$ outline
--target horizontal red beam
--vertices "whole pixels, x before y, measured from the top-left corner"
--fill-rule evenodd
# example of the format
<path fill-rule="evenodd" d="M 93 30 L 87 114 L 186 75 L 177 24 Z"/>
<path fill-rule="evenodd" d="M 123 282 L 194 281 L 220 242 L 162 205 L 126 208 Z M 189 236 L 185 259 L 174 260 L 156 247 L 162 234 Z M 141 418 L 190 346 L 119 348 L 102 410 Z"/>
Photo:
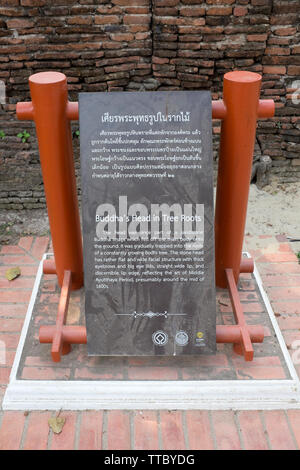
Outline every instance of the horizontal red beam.
<path fill-rule="evenodd" d="M 254 262 L 252 258 L 242 258 L 240 266 L 240 273 L 253 273 L 254 269 Z"/>
<path fill-rule="evenodd" d="M 43 262 L 43 273 L 46 274 L 56 274 L 56 267 L 54 259 L 48 259 Z"/>
<path fill-rule="evenodd" d="M 240 268 L 240 273 L 252 273 L 254 270 L 254 262 L 252 258 L 242 258 Z M 43 273 L 46 274 L 56 274 L 56 269 L 55 260 L 53 259 L 48 259 L 43 262 Z"/>
<path fill-rule="evenodd" d="M 34 120 L 34 110 L 32 102 L 18 102 L 16 108 L 16 113 L 19 120 Z M 275 108 L 275 104 L 273 100 L 259 100 L 259 103 L 257 113 L 257 118 L 266 118 L 274 116 Z M 212 119 L 225 119 L 226 115 L 226 108 L 223 100 L 212 100 Z M 66 110 L 66 116 L 69 120 L 73 120 L 75 121 L 79 119 L 78 102 L 68 102 Z"/>
<path fill-rule="evenodd" d="M 216 330 L 216 343 L 226 343 L 239 344 L 242 340 L 242 333 L 239 325 L 217 325 Z M 71 344 L 86 344 L 87 342 L 86 326 L 62 325 L 62 341 Z M 39 332 L 39 337 L 40 343 L 52 343 L 52 341 L 56 331 L 56 325 L 50 326 L 41 326 Z M 255 343 L 262 343 L 264 338 L 264 330 L 262 326 L 247 325 L 247 329 L 252 342 Z"/>
<path fill-rule="evenodd" d="M 87 344 L 87 335 L 85 326 L 63 325 L 62 330 L 62 341 L 69 344 Z M 56 325 L 52 325 L 50 326 L 41 326 L 39 332 L 39 337 L 40 343 L 51 343 L 54 335 L 56 331 Z"/>
<path fill-rule="evenodd" d="M 242 333 L 241 329 L 239 325 L 216 325 L 216 343 L 225 343 L 240 344 L 242 341 Z M 252 343 L 262 343 L 264 339 L 264 330 L 262 326 L 258 325 L 247 325 L 248 333 Z"/>

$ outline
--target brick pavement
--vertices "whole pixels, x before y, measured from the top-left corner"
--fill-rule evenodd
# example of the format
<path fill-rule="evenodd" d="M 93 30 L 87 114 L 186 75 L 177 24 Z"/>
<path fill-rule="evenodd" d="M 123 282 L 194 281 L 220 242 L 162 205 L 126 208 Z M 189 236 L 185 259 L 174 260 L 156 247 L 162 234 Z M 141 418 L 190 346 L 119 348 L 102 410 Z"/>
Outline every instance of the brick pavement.
<path fill-rule="evenodd" d="M 60 412 L 14 411 L 0 411 L 0 449 L 108 449 L 159 449 L 163 450 L 206 449 L 300 449 L 300 410 L 282 410 L 270 411 L 188 411 L 146 410 L 62 411 L 59 416 L 67 418 L 61 434 L 55 434 L 49 429 L 48 418 Z M 0 399 L 4 395 L 19 338 L 38 264 L 49 243 L 47 237 L 27 237 L 21 238 L 17 246 L 3 246 L 0 253 L 0 340 L 5 341 L 6 347 L 6 363 L 0 366 Z M 292 348 L 293 341 L 300 340 L 300 287 L 300 266 L 287 241 L 282 237 L 248 237 L 246 246 L 254 257 L 270 300 L 290 353 L 295 354 Z M 259 363 L 263 360 L 258 355 L 255 369 L 259 377 L 263 377 L 266 371 L 265 367 L 277 367 L 276 357 L 270 358 L 268 365 Z M 10 282 L 4 278 L 7 267 L 19 265 L 22 273 L 18 279 Z M 253 322 L 259 311 L 258 302 L 247 299 Z M 244 278 L 241 288 L 246 293 L 252 291 L 251 279 Z M 45 278 L 48 286 L 48 293 L 56 294 L 53 278 Z M 220 305 L 224 321 L 230 321 L 230 314 L 226 305 Z M 140 364 L 137 357 L 131 369 L 136 374 L 141 372 Z M 27 367 L 43 367 L 28 358 Z M 232 361 L 241 367 L 239 356 L 232 356 Z M 45 296 L 45 306 L 51 310 L 51 304 Z M 73 320 L 78 315 L 74 303 Z M 300 375 L 300 366 L 296 364 L 296 370 Z M 220 355 L 224 359 L 224 352 Z"/>

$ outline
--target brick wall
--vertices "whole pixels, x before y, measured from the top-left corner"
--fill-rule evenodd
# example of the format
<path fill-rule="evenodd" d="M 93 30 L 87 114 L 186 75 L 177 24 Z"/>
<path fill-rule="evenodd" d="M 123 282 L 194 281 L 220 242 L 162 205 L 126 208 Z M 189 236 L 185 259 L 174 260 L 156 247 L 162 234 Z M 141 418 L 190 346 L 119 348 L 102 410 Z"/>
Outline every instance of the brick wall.
<path fill-rule="evenodd" d="M 228 71 L 235 69 L 255 71 L 263 75 L 261 98 L 274 98 L 276 105 L 276 117 L 259 122 L 254 156 L 269 155 L 272 159 L 272 174 L 284 181 L 300 181 L 299 126 L 300 97 L 296 91 L 300 86 L 299 0 L 113 0 L 81 0 L 76 2 L 68 0 L 0 0 L 0 79 L 6 85 L 6 104 L 0 108 L 0 208 L 27 209 L 42 207 L 45 203 L 34 126 L 31 122 L 18 121 L 15 116 L 15 103 L 29 100 L 28 77 L 34 73 L 47 70 L 56 70 L 67 74 L 71 100 L 77 100 L 79 91 L 169 90 L 210 88 L 214 99 L 222 98 L 222 76 Z M 216 158 L 221 123 L 214 121 L 214 153 Z M 79 167 L 78 140 L 74 137 L 76 171 Z M 26 130 L 30 135 L 24 143 L 17 135 Z M 74 134 L 79 124 L 73 123 Z"/>

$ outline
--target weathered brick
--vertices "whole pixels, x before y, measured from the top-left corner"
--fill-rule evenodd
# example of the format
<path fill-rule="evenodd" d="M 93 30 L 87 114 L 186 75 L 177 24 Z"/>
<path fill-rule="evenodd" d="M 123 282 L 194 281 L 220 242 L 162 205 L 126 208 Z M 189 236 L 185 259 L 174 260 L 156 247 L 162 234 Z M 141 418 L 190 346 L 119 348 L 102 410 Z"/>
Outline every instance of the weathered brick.
<path fill-rule="evenodd" d="M 123 20 L 124 24 L 139 24 L 149 24 L 150 22 L 150 15 L 124 15 Z"/>
<path fill-rule="evenodd" d="M 294 27 L 290 27 L 288 26 L 286 27 L 278 27 L 275 29 L 274 30 L 274 34 L 281 36 L 293 36 L 297 31 L 298 30 Z"/>
<path fill-rule="evenodd" d="M 234 3 L 235 3 L 236 0 L 206 0 L 207 5 L 208 4 L 221 5 L 230 5 Z"/>
<path fill-rule="evenodd" d="M 133 40 L 134 38 L 134 34 L 130 33 L 112 33 L 111 36 L 112 40 L 115 41 L 128 41 L 128 42 Z M 136 34 L 136 39 L 143 39 L 147 37 L 147 36 L 138 38 Z"/>
<path fill-rule="evenodd" d="M 254 6 L 261 6 L 268 5 L 270 4 L 270 0 L 251 0 L 251 4 Z"/>
<path fill-rule="evenodd" d="M 266 75 L 267 74 L 284 75 L 286 72 L 286 67 L 284 66 L 265 66 L 263 67 L 263 71 Z"/>
<path fill-rule="evenodd" d="M 184 16 L 194 17 L 195 16 L 200 16 L 204 15 L 206 10 L 205 9 L 204 7 L 198 7 L 194 6 L 192 7 L 182 7 L 180 10 L 180 14 Z"/>
<path fill-rule="evenodd" d="M 135 5 L 145 6 L 143 5 L 148 5 L 148 0 L 115 0 L 112 2 L 116 5 L 127 6 L 132 5 L 137 6 Z M 167 1 L 169 0 L 164 0 Z"/>
<path fill-rule="evenodd" d="M 206 12 L 207 15 L 217 16 L 230 15 L 232 14 L 232 9 L 231 7 L 219 6 L 217 7 L 209 7 Z"/>
<path fill-rule="evenodd" d="M 271 16 L 270 20 L 270 24 L 273 25 L 287 25 L 296 24 L 296 23 L 298 19 L 298 14 L 296 13 L 292 13 L 288 14 L 282 14 Z"/>
<path fill-rule="evenodd" d="M 158 8 L 157 6 L 154 10 L 154 15 L 159 16 L 177 16 L 178 12 L 178 8 L 172 7 L 164 7 Z"/>
<path fill-rule="evenodd" d="M 119 16 L 115 15 L 97 15 L 94 20 L 96 25 L 107 25 L 118 24 L 121 22 L 121 18 Z"/>
<path fill-rule="evenodd" d="M 75 24 L 84 25 L 88 25 L 92 24 L 93 20 L 93 18 L 89 16 L 72 16 L 69 18 L 67 18 L 67 23 L 72 25 Z"/>
<path fill-rule="evenodd" d="M 143 6 L 145 7 L 139 6 L 126 6 L 124 9 L 125 12 L 131 14 L 148 14 L 149 12 L 149 6 Z"/>
<path fill-rule="evenodd" d="M 20 2 L 22 6 L 43 6 L 47 4 L 46 0 L 21 0 Z"/>
<path fill-rule="evenodd" d="M 13 34 L 0 36 L 0 80 L 5 80 L 14 90 L 14 98 L 9 97 L 5 110 L 10 119 L 0 118 L 1 127 L 9 137 L 1 141 L 6 154 L 4 159 L 10 178 L 6 178 L 4 172 L 1 183 L 7 194 L 0 197 L 0 208 L 18 210 L 45 207 L 45 195 L 20 195 L 22 190 L 36 186 L 36 170 L 39 169 L 37 143 L 35 139 L 26 144 L 27 157 L 22 160 L 22 166 L 16 172 L 16 153 L 19 162 L 24 148 L 17 140 L 13 140 L 11 132 L 19 126 L 14 117 L 15 105 L 12 101 L 21 101 L 29 99 L 28 78 L 31 72 L 45 69 L 67 71 L 69 90 L 76 102 L 78 91 L 106 91 L 111 88 L 119 92 L 128 88 L 139 89 L 145 79 L 152 76 L 158 78 L 158 89 L 186 89 L 212 88 L 218 99 L 222 97 L 222 81 L 218 78 L 229 70 L 244 69 L 263 74 L 263 95 L 276 101 L 276 115 L 281 118 L 287 117 L 290 124 L 298 112 L 292 101 L 293 91 L 287 91 L 288 81 L 296 80 L 299 75 L 299 47 L 295 42 L 298 23 L 298 0 L 285 1 L 257 0 L 155 0 L 151 8 L 149 0 L 115 0 L 112 4 L 104 1 L 83 0 L 76 4 L 70 0 L 60 0 L 54 4 L 41 0 L 0 0 L 0 28 L 7 28 Z M 292 144 L 299 138 L 299 129 L 263 126 L 260 120 L 257 135 L 264 147 L 263 152 L 270 155 L 273 161 L 272 173 L 285 179 L 298 178 L 297 152 L 287 147 L 287 139 Z M 106 75 L 102 67 L 129 63 L 128 56 L 139 56 L 134 67 L 123 68 L 124 75 Z M 215 155 L 217 150 L 220 127 L 213 129 Z M 176 69 L 156 67 L 168 63 L 176 64 Z M 200 65 L 199 60 L 213 61 L 211 65 Z M 119 58 L 124 62 L 107 63 L 107 61 Z M 277 82 L 282 79 L 285 85 L 281 88 Z M 268 87 L 264 84 L 271 81 L 275 82 Z M 95 75 L 93 68 L 101 69 Z M 116 69 L 109 74 L 120 72 Z M 39 185 L 43 181 L 39 175 Z M 12 181 L 13 188 L 7 181 Z"/>
<path fill-rule="evenodd" d="M 102 5 L 97 8 L 97 12 L 106 15 L 110 15 L 121 14 L 123 10 L 118 6 L 104 5 Z"/>
<path fill-rule="evenodd" d="M 248 12 L 248 11 L 247 7 L 238 6 L 234 8 L 233 11 L 234 16 L 240 17 L 241 16 L 245 16 Z"/>
<path fill-rule="evenodd" d="M 247 40 L 250 42 L 263 42 L 267 40 L 268 36 L 267 32 L 266 34 L 251 34 L 247 35 Z"/>
<path fill-rule="evenodd" d="M 287 67 L 287 71 L 288 75 L 294 75 L 299 77 L 300 71 L 300 65 L 291 65 Z"/>
<path fill-rule="evenodd" d="M 19 6 L 19 0 L 0 0 L 0 5 L 3 6 Z"/>
<path fill-rule="evenodd" d="M 269 55 L 289 55 L 290 53 L 290 49 L 288 48 L 278 47 L 272 46 L 274 47 L 268 47 L 265 49 L 265 53 Z"/>
<path fill-rule="evenodd" d="M 300 54 L 300 45 L 292 45 L 291 48 L 291 53 L 294 54 Z"/>
<path fill-rule="evenodd" d="M 30 28 L 34 26 L 34 22 L 33 20 L 25 19 L 21 19 L 15 18 L 11 20 L 7 20 L 7 28 L 10 29 L 26 28 Z"/>

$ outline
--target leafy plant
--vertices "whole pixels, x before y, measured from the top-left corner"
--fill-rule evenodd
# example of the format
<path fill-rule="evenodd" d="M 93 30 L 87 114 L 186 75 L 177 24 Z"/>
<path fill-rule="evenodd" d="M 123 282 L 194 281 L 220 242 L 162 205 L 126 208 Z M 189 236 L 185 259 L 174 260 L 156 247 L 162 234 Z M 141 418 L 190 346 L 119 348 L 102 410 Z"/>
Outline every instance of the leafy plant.
<path fill-rule="evenodd" d="M 30 134 L 26 131 L 24 131 L 19 133 L 18 132 L 17 137 L 19 137 L 23 143 L 26 143 L 30 136 Z"/>
<path fill-rule="evenodd" d="M 6 135 L 4 131 L 2 130 L 0 130 L 0 138 L 3 139 Z"/>
<path fill-rule="evenodd" d="M 297 254 L 298 262 L 300 265 L 300 250 Z"/>

